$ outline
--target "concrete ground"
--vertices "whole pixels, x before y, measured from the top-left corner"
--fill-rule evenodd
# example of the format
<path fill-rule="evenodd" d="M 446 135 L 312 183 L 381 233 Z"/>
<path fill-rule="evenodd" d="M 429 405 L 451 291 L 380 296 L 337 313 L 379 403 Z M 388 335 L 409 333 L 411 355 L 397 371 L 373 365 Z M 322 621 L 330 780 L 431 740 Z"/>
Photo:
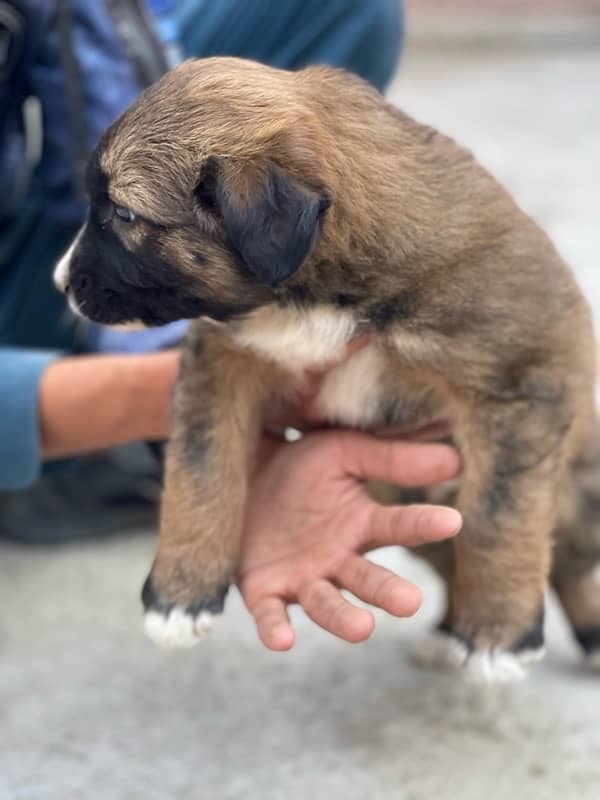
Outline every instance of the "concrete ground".
<path fill-rule="evenodd" d="M 482 691 L 464 686 L 455 678 L 414 668 L 407 660 L 407 651 L 437 615 L 440 588 L 425 567 L 392 549 L 376 557 L 417 581 L 425 591 L 425 606 L 413 621 L 401 622 L 378 616 L 378 628 L 370 643 L 352 647 L 326 636 L 297 613 L 298 644 L 290 654 L 276 655 L 262 650 L 238 598 L 232 597 L 226 617 L 212 638 L 192 652 L 168 654 L 157 651 L 142 637 L 138 593 L 152 556 L 153 536 L 149 534 L 45 550 L 0 546 L 0 800 L 304 800 L 434 800 L 522 800 L 596 800 L 600 795 L 600 677 L 584 671 L 556 605 L 550 602 L 548 656 L 525 683 L 508 689 Z M 465 141 L 513 191 L 522 205 L 548 228 L 600 314 L 600 101 L 600 53 L 587 51 L 483 52 L 423 52 L 409 47 L 391 97 L 408 111 Z"/>

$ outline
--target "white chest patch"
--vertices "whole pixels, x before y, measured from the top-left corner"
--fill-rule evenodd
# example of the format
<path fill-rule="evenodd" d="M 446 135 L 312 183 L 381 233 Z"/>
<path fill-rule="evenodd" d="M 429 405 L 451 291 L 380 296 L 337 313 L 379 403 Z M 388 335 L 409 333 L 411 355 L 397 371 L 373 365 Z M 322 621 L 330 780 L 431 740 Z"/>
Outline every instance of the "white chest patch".
<path fill-rule="evenodd" d="M 284 309 L 274 306 L 269 306 L 258 310 L 250 315 L 233 335 L 235 340 L 242 346 L 250 348 L 295 372 L 322 365 L 339 357 L 355 331 L 356 323 L 351 313 L 342 311 L 337 311 L 324 306 L 308 310 Z"/>
<path fill-rule="evenodd" d="M 317 405 L 323 416 L 332 422 L 353 426 L 368 426 L 378 420 L 382 393 L 382 382 L 385 366 L 384 356 L 377 344 L 371 344 L 353 355 L 350 359 L 334 369 L 325 376 L 317 400 Z"/>
<path fill-rule="evenodd" d="M 268 307 L 253 313 L 233 335 L 238 343 L 274 360 L 294 373 L 325 365 L 343 355 L 344 349 L 355 332 L 356 324 L 351 313 L 324 307 L 304 311 Z M 324 378 L 316 403 L 323 416 L 332 422 L 355 426 L 368 426 L 377 416 L 381 394 L 381 379 L 385 366 L 384 356 L 377 344 L 371 344 L 353 355 L 338 366 L 331 369 Z"/>

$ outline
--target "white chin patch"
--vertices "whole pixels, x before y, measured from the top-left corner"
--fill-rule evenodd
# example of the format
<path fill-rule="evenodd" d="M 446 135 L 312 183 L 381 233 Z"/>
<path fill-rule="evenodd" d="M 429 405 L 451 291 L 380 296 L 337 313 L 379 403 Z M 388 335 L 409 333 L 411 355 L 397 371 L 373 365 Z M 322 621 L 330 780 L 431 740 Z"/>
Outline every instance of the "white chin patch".
<path fill-rule="evenodd" d="M 497 648 L 487 648 L 471 651 L 457 638 L 439 631 L 434 631 L 418 643 L 413 652 L 413 660 L 420 665 L 429 667 L 464 671 L 465 678 L 473 683 L 488 684 L 509 683 L 521 680 L 527 675 L 527 667 L 541 659 L 544 654 L 544 648 L 515 653 Z"/>
<path fill-rule="evenodd" d="M 68 249 L 58 262 L 53 273 L 53 280 L 56 287 L 59 291 L 64 292 L 69 282 L 69 278 L 70 264 L 73 252 L 78 243 L 83 231 L 83 227 L 77 234 Z"/>
<path fill-rule="evenodd" d="M 146 612 L 144 619 L 144 626 L 146 633 L 153 642 L 162 648 L 184 648 L 193 646 L 210 631 L 214 624 L 217 617 L 206 610 L 194 616 L 182 608 L 176 606 L 166 615 L 153 610 Z"/>

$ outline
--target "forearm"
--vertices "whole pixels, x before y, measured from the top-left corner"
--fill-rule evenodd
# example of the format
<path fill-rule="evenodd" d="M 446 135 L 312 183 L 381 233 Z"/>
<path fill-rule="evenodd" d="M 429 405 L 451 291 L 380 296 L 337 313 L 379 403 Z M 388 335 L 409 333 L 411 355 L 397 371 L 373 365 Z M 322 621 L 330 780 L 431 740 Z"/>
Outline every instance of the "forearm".
<path fill-rule="evenodd" d="M 109 355 L 59 359 L 48 366 L 41 379 L 39 391 L 39 421 L 42 457 L 46 459 L 57 458 L 108 447 L 137 439 L 158 440 L 168 436 L 171 390 L 177 374 L 179 354 L 170 351 L 145 355 Z"/>

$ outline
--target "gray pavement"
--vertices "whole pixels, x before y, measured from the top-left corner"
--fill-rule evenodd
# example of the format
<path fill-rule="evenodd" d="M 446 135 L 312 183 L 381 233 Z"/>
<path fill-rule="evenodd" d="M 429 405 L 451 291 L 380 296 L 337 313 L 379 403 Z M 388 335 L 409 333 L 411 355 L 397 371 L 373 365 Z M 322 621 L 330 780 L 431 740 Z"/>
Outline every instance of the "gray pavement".
<path fill-rule="evenodd" d="M 298 644 L 292 653 L 277 656 L 262 650 L 238 598 L 233 596 L 222 624 L 204 645 L 191 652 L 167 654 L 155 650 L 142 636 L 138 592 L 152 557 L 152 534 L 46 550 L 0 545 L 0 800 L 238 800 L 326 800 L 481 800 L 597 800 L 600 796 L 600 676 L 584 671 L 556 605 L 550 602 L 548 658 L 523 685 L 485 691 L 464 686 L 455 678 L 414 668 L 405 658 L 410 646 L 437 615 L 440 588 L 425 566 L 396 550 L 379 551 L 376 558 L 419 582 L 425 590 L 425 606 L 413 621 L 400 622 L 378 616 L 378 629 L 369 643 L 351 647 L 324 635 L 297 612 Z M 600 315 L 600 53 L 582 51 L 468 54 L 409 50 L 391 97 L 410 113 L 445 130 L 467 144 L 512 189 L 523 207 L 548 228 Z"/>

